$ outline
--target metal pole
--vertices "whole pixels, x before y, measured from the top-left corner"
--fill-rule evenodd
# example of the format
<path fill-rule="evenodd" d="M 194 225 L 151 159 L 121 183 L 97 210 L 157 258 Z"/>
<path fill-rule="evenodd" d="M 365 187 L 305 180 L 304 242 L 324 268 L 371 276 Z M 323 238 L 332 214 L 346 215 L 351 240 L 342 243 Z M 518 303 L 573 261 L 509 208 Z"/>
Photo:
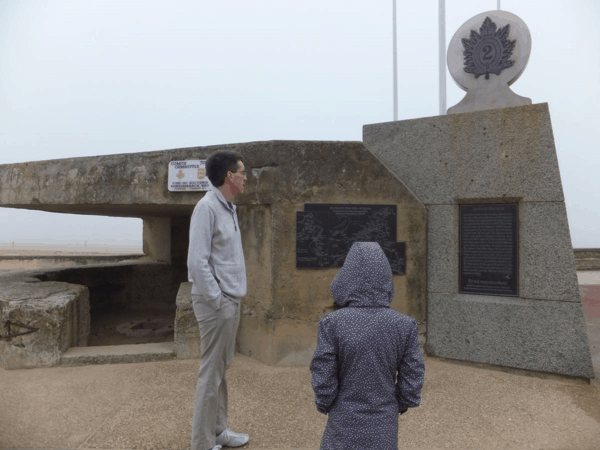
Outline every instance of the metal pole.
<path fill-rule="evenodd" d="M 497 9 L 500 10 L 501 10 L 500 1 L 501 0 L 497 0 Z"/>
<path fill-rule="evenodd" d="M 397 71 L 397 43 L 396 20 L 396 0 L 393 0 L 393 120 L 396 121 L 398 120 L 398 91 L 397 80 L 398 76 Z"/>
<path fill-rule="evenodd" d="M 439 0 L 439 115 L 446 115 L 446 63 L 445 24 L 445 0 Z"/>

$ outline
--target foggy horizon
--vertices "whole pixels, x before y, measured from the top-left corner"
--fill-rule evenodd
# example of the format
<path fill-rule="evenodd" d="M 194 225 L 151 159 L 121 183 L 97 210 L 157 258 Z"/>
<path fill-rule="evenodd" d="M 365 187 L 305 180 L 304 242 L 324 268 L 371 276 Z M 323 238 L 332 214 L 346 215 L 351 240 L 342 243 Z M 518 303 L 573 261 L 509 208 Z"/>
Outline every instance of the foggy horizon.
<path fill-rule="evenodd" d="M 393 121 L 392 1 L 333 0 L 283 3 L 267 0 L 222 2 L 111 0 L 0 0 L 0 164 L 81 157 L 272 140 L 362 141 L 362 125 Z M 600 1 L 576 0 L 566 3 L 559 0 L 502 0 L 501 9 L 515 14 L 527 24 L 532 38 L 531 58 L 521 77 L 510 87 L 516 94 L 531 98 L 533 104 L 548 103 L 573 248 L 600 248 L 600 153 L 596 131 L 600 118 L 600 28 L 595 23 L 600 14 Z M 438 2 L 410 4 L 398 2 L 397 20 L 399 121 L 438 116 Z M 58 214 L 0 207 L 0 242 L 87 242 L 136 244 L 142 241 L 142 219 Z M 446 47 L 461 25 L 476 14 L 497 9 L 497 0 L 446 0 Z M 456 105 L 466 94 L 454 82 L 446 67 L 447 108 Z"/>

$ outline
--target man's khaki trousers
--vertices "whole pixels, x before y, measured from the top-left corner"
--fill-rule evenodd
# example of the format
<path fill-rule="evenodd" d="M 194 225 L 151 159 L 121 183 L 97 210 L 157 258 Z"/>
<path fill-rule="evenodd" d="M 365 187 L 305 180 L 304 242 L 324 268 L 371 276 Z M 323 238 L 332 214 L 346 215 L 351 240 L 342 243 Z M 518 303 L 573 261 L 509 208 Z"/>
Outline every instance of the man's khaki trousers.
<path fill-rule="evenodd" d="M 192 439 L 191 446 L 192 450 L 208 450 L 215 446 L 215 437 L 228 427 L 227 410 L 228 405 L 225 373 L 232 361 L 234 355 L 236 335 L 240 319 L 240 305 L 223 295 L 217 310 L 200 296 L 192 295 L 192 304 L 199 325 L 201 341 L 201 360 L 197 383 L 192 428 Z"/>

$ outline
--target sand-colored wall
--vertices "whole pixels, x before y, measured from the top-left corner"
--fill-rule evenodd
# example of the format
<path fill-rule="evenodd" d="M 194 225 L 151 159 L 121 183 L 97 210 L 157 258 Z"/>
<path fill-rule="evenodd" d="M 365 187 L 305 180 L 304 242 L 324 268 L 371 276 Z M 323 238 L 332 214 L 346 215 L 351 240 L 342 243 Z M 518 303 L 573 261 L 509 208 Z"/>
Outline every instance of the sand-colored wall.
<path fill-rule="evenodd" d="M 243 152 L 246 166 L 252 175 L 248 180 L 246 194 L 237 198 L 248 272 L 248 295 L 244 300 L 238 343 L 241 352 L 271 364 L 308 364 L 316 345 L 318 321 L 327 313 L 332 311 L 333 299 L 328 288 L 340 268 L 315 269 L 296 268 L 296 212 L 303 211 L 305 203 L 348 204 L 392 204 L 397 206 L 397 241 L 406 243 L 407 262 L 406 275 L 393 275 L 396 293 L 392 308 L 416 318 L 424 330 L 426 312 L 425 295 L 425 209 L 405 186 L 359 143 L 303 143 L 277 142 L 259 152 Z M 269 206 L 254 206 L 256 201 Z"/>
<path fill-rule="evenodd" d="M 238 344 L 240 352 L 270 364 L 307 364 L 316 344 L 318 321 L 330 311 L 333 301 L 328 286 L 340 269 L 297 269 L 295 261 L 296 231 L 296 212 L 303 211 L 305 203 L 350 204 L 392 204 L 397 206 L 397 241 L 406 243 L 406 275 L 394 275 L 396 295 L 391 307 L 418 320 L 423 333 L 426 314 L 426 210 L 407 187 L 359 142 L 270 141 L 240 144 L 36 162 L 0 166 L 0 206 L 72 213 L 137 217 L 144 219 L 144 253 L 161 261 L 170 261 L 174 278 L 184 278 L 189 218 L 195 205 L 205 194 L 197 192 L 169 192 L 167 178 L 169 161 L 204 159 L 217 150 L 235 150 L 243 155 L 248 177 L 245 192 L 236 197 L 248 272 L 248 293 L 243 302 Z M 174 294 L 166 303 L 176 303 Z"/>

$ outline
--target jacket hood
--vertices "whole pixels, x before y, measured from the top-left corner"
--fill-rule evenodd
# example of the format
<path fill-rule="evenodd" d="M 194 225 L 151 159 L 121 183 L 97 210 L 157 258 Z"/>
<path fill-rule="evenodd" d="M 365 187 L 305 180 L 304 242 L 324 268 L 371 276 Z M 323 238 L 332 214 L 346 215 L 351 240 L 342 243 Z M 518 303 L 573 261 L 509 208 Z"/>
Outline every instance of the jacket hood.
<path fill-rule="evenodd" d="M 370 307 L 389 307 L 395 293 L 393 284 L 391 267 L 380 245 L 375 242 L 355 242 L 352 246 L 339 273 L 330 285 L 331 292 L 336 302 L 339 306 Z"/>

